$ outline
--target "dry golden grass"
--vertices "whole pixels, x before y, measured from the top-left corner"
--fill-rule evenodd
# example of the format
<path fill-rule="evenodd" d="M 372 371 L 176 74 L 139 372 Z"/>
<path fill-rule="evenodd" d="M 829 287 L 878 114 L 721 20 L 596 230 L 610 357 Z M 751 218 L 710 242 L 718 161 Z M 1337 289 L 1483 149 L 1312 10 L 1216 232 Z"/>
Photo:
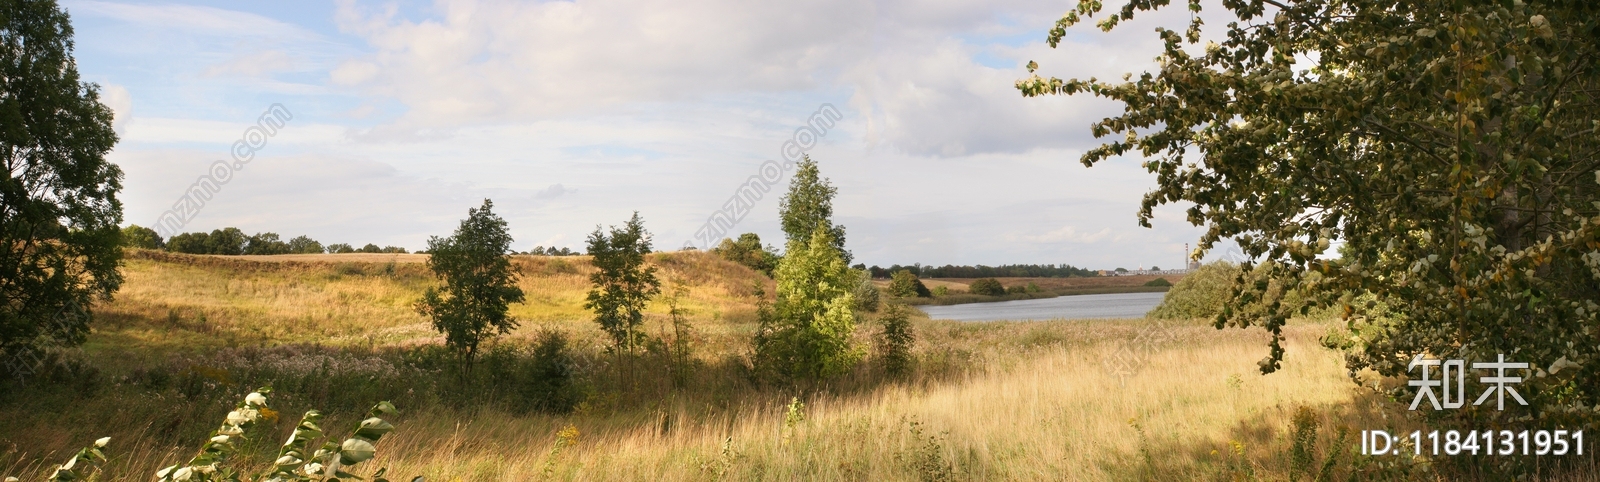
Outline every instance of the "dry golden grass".
<path fill-rule="evenodd" d="M 1254 364 L 1265 352 L 1265 334 L 1192 324 L 1160 325 L 1144 319 L 969 323 L 916 319 L 918 373 L 908 380 L 885 382 L 867 367 L 829 387 L 803 392 L 749 385 L 727 364 L 748 348 L 757 285 L 770 294 L 770 280 L 701 252 L 653 255 L 665 278 L 685 286 L 692 322 L 703 334 L 698 355 L 709 367 L 684 389 L 659 380 L 634 381 L 664 388 L 628 391 L 602 387 L 575 414 L 513 416 L 494 407 L 402 406 L 396 432 L 379 443 L 379 460 L 400 481 L 421 474 L 430 481 L 623 480 L 1286 480 L 1291 416 L 1305 406 L 1319 420 L 1319 461 L 1333 452 L 1336 432 L 1347 428 L 1346 451 L 1359 445 L 1354 432 L 1382 427 L 1393 433 L 1418 427 L 1390 402 L 1352 384 L 1339 356 L 1316 343 L 1327 325 L 1299 321 L 1286 330 L 1288 354 L 1281 372 L 1262 377 Z M 436 335 L 409 305 L 434 280 L 421 264 L 289 261 L 274 262 L 142 252 L 128 260 L 127 282 L 115 303 L 106 306 L 88 352 L 101 360 L 157 358 L 178 349 L 206 350 L 226 344 L 312 342 L 337 346 L 433 344 Z M 115 413 L 81 413 L 69 407 L 0 424 L 15 431 L 0 434 L 0 476 L 37 474 L 98 434 L 114 435 L 109 480 L 149 480 L 147 475 L 189 453 L 173 436 L 160 436 L 161 401 L 140 400 Z M 509 337 L 513 342 L 543 328 L 561 328 L 592 353 L 601 336 L 581 306 L 590 268 L 584 258 L 518 257 L 515 261 L 528 302 L 512 309 L 525 326 Z M 795 395 L 805 402 L 803 422 L 786 423 L 787 403 Z M 188 406 L 193 417 L 222 417 L 222 407 Z M 353 420 L 335 413 L 324 426 L 337 434 Z M 652 330 L 660 327 L 664 305 L 652 305 Z M 562 440 L 557 434 L 570 425 L 579 435 Z M 25 415 L 0 410 L 0 419 Z M 860 342 L 874 326 L 860 326 Z"/>

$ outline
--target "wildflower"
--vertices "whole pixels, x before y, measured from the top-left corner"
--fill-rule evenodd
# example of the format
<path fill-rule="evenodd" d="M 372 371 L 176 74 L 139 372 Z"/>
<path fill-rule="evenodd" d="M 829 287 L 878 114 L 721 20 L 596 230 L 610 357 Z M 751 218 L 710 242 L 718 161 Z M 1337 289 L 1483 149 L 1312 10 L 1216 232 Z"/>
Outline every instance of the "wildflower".
<path fill-rule="evenodd" d="M 266 397 L 257 392 L 252 392 L 245 397 L 245 401 L 247 405 L 265 406 L 267 403 Z"/>

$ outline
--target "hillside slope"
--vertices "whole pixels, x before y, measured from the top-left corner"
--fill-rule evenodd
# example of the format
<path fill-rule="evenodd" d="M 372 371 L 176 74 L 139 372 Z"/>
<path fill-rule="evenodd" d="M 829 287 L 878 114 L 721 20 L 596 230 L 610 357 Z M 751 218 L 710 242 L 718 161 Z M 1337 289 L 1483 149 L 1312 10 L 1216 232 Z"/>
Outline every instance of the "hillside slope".
<path fill-rule="evenodd" d="M 427 288 L 441 284 L 425 266 L 426 255 L 301 255 L 292 260 L 277 256 L 203 256 L 130 249 L 123 271 L 126 280 L 114 301 L 98 307 L 96 329 L 89 348 L 171 348 L 311 342 L 336 345 L 417 343 L 436 336 L 428 322 L 411 307 Z M 701 324 L 730 325 L 753 319 L 756 285 L 770 294 L 772 280 L 741 266 L 704 252 L 653 253 L 649 261 L 658 268 L 666 293 L 676 282 L 688 290 L 682 304 Z M 544 326 L 560 326 L 581 335 L 594 330 L 589 313 L 582 308 L 593 270 L 588 257 L 513 256 L 512 262 L 527 302 L 511 306 L 511 314 L 523 324 L 513 337 L 525 335 Z M 668 309 L 659 299 L 648 308 L 653 319 L 663 317 Z"/>

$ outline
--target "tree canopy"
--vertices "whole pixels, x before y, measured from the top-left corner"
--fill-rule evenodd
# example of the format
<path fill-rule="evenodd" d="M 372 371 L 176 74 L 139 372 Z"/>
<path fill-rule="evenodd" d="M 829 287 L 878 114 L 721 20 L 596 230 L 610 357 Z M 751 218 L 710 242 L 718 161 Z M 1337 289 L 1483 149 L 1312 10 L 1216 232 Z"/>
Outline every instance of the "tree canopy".
<path fill-rule="evenodd" d="M 1551 417 L 1600 404 L 1600 330 L 1595 329 L 1600 310 L 1600 206 L 1600 105 L 1600 4 L 1588 0 L 1448 2 L 1229 0 L 1224 37 L 1202 44 L 1199 2 L 1189 2 L 1196 18 L 1183 32 L 1157 29 L 1164 45 L 1157 70 L 1124 77 L 1122 81 L 1044 79 L 1036 74 L 1015 84 L 1024 96 L 1086 93 L 1123 103 L 1123 113 L 1092 124 L 1093 135 L 1112 139 L 1081 156 L 1086 166 L 1123 155 L 1141 155 L 1158 185 L 1145 196 L 1138 220 L 1147 227 L 1157 205 L 1184 202 L 1190 223 L 1206 226 L 1200 249 L 1231 237 L 1251 259 L 1241 270 L 1263 275 L 1248 284 L 1239 276 L 1215 326 L 1264 326 L 1273 336 L 1262 372 L 1277 370 L 1283 354 L 1281 328 L 1290 316 L 1313 306 L 1342 306 L 1352 335 L 1344 340 L 1352 372 L 1369 367 L 1386 376 L 1406 376 L 1413 354 L 1484 361 L 1502 354 L 1547 372 L 1576 363 L 1558 376 L 1528 378 L 1520 388 L 1532 406 L 1507 409 L 1507 416 Z M 1100 1 L 1082 1 L 1049 32 L 1048 43 L 1055 47 L 1070 27 L 1099 13 Z M 1098 24 L 1105 30 L 1168 2 L 1130 1 Z M 1345 242 L 1344 258 L 1332 259 L 1326 251 L 1334 240 Z M 1303 304 L 1285 301 L 1293 293 L 1309 293 Z M 1393 314 L 1372 313 L 1373 306 L 1387 306 Z M 1353 303 L 1360 296 L 1375 297 L 1375 303 Z"/>
<path fill-rule="evenodd" d="M 122 187 L 122 170 L 104 158 L 117 142 L 111 110 L 99 101 L 98 86 L 80 81 L 73 56 L 73 29 L 66 12 L 51 0 L 16 0 L 0 2 L 0 169 L 5 173 L 0 179 L 0 355 L 2 363 L 30 363 L 12 359 L 47 344 L 76 345 L 88 334 L 92 303 L 110 299 L 124 279 L 119 275 L 122 206 L 117 196 Z"/>
<path fill-rule="evenodd" d="M 817 164 L 806 154 L 799 163 L 790 184 L 788 192 L 780 199 L 780 219 L 787 243 L 809 243 L 814 231 L 820 228 L 827 231 L 829 238 L 845 263 L 849 265 L 852 255 L 845 247 L 845 228 L 832 223 L 833 208 L 832 201 L 837 192 L 827 178 L 821 177 Z"/>

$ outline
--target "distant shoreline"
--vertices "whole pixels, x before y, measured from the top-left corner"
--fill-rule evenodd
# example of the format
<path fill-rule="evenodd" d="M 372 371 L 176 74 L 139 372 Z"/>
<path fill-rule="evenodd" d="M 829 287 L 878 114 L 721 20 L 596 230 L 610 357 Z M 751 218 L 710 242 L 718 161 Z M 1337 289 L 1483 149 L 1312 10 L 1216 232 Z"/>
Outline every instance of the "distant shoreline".
<path fill-rule="evenodd" d="M 1108 287 L 1066 288 L 1030 293 L 1014 293 L 996 296 L 965 294 L 954 294 L 940 297 L 926 298 L 904 298 L 899 300 L 908 305 L 915 306 L 948 306 L 952 305 L 1055 298 L 1062 296 L 1132 293 L 1165 292 L 1169 290 L 1170 286 L 1112 286 Z"/>

